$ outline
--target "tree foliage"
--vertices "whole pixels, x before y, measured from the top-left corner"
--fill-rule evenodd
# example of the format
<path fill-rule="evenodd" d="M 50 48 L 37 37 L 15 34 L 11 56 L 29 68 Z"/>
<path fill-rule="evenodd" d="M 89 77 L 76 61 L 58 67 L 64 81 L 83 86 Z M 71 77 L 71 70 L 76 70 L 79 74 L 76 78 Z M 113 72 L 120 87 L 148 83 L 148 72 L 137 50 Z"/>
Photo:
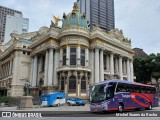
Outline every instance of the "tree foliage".
<path fill-rule="evenodd" d="M 134 65 L 134 73 L 136 77 L 136 82 L 145 83 L 145 84 L 151 81 L 151 77 L 152 78 L 156 79 L 157 82 L 159 78 L 160 80 L 160 53 L 156 54 L 158 55 L 151 53 L 153 54 L 151 54 L 146 58 L 135 58 L 133 63 Z"/>

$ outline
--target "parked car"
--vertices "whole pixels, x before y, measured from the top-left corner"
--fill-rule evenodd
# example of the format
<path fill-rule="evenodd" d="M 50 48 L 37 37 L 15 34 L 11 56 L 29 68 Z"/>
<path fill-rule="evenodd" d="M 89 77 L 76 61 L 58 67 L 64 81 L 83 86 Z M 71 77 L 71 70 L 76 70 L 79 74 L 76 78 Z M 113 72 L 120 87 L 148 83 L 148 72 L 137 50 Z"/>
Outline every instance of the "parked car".
<path fill-rule="evenodd" d="M 67 102 L 68 106 L 76 105 L 80 105 L 84 106 L 85 105 L 85 101 L 78 98 L 68 98 Z"/>

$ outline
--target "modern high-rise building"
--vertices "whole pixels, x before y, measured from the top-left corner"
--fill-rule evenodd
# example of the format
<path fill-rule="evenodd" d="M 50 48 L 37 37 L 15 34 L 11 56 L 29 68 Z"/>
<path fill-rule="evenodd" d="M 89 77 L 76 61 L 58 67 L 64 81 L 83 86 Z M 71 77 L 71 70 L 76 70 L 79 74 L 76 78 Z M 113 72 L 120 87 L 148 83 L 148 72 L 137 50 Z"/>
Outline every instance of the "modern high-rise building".
<path fill-rule="evenodd" d="M 86 18 L 90 21 L 90 28 L 92 29 L 94 25 L 98 25 L 98 26 L 106 31 L 109 31 L 115 28 L 114 13 L 114 0 L 77 0 L 79 8 L 79 10 L 81 13 L 85 13 L 86 14 Z"/>
<path fill-rule="evenodd" d="M 23 18 L 22 12 L 12 9 L 6 7 L 0 6 L 0 42 L 7 42 L 11 39 L 10 34 L 15 31 L 19 33 L 20 34 L 22 34 L 28 32 L 29 20 L 27 18 Z"/>

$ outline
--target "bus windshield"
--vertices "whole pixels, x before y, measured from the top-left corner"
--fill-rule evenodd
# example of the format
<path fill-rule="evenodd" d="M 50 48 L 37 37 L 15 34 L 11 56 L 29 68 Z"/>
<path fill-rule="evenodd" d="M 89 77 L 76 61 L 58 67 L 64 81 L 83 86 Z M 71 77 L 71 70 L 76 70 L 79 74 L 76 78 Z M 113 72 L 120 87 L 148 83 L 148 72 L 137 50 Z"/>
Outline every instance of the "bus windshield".
<path fill-rule="evenodd" d="M 114 96 L 114 86 L 111 85 L 110 87 L 110 85 L 106 87 L 105 88 L 106 84 L 102 84 L 100 85 L 93 86 L 91 93 L 91 94 L 90 98 L 91 102 L 95 103 L 93 102 L 101 102 L 110 98 L 113 98 Z M 108 91 L 104 92 L 104 90 L 105 89 Z"/>
<path fill-rule="evenodd" d="M 107 85 L 105 84 L 100 84 L 102 85 L 97 85 L 92 87 L 90 99 L 91 102 L 100 102 L 104 100 L 105 100 L 106 96 L 105 92 L 104 91 L 104 87 Z"/>

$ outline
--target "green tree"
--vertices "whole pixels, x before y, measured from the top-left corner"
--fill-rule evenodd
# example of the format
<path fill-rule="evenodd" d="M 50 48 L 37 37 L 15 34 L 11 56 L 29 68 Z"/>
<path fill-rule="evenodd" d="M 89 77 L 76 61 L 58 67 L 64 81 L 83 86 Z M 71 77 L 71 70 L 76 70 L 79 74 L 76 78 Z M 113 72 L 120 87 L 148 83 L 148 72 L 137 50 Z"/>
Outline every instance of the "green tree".
<path fill-rule="evenodd" d="M 160 73 L 160 54 L 157 54 L 157 55 L 153 57 L 152 62 L 152 79 L 153 77 L 156 81 L 156 83 L 158 91 L 158 96 L 159 94 L 159 87 Z"/>
<path fill-rule="evenodd" d="M 160 54 L 158 53 L 157 55 L 152 53 L 153 54 L 151 54 L 146 58 L 135 58 L 133 63 L 134 65 L 134 73 L 136 77 L 136 82 L 145 83 L 145 84 L 151 81 L 151 77 L 152 78 L 156 79 L 157 83 L 157 88 L 158 86 L 158 80 L 160 77 L 159 78 L 160 70 Z"/>
<path fill-rule="evenodd" d="M 134 74 L 136 77 L 136 82 L 143 83 L 145 84 L 151 81 L 151 69 L 152 71 L 151 67 L 152 67 L 150 63 L 151 63 L 151 60 L 150 59 L 140 58 L 135 58 L 133 63 L 134 65 Z"/>

